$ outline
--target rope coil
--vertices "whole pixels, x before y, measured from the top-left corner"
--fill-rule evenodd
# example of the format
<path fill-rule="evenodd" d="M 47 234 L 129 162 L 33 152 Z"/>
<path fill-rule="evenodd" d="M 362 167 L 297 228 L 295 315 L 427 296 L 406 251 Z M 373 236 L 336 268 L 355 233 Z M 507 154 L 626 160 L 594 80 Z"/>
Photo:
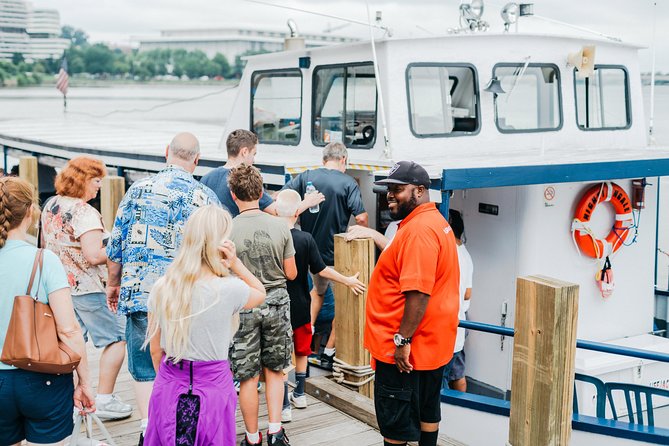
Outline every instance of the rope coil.
<path fill-rule="evenodd" d="M 370 365 L 355 366 L 347 363 L 336 357 L 335 356 L 333 367 L 333 379 L 335 382 L 349 386 L 358 388 L 374 380 L 374 371 Z M 345 379 L 345 374 L 354 376 L 360 378 L 364 378 L 358 382 L 353 382 Z"/>

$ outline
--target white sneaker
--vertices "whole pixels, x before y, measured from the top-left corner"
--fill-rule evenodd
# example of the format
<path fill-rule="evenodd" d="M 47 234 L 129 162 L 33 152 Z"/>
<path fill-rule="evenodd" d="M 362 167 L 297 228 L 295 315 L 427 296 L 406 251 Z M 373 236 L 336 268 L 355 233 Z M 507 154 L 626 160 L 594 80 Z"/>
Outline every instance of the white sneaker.
<path fill-rule="evenodd" d="M 288 423 L 292 421 L 292 411 L 290 407 L 283 409 L 281 415 L 281 422 L 284 423 Z"/>
<path fill-rule="evenodd" d="M 307 408 L 307 402 L 306 395 L 296 396 L 295 396 L 293 392 L 289 392 L 289 401 L 298 409 L 303 409 Z"/>
<path fill-rule="evenodd" d="M 132 406 L 128 404 L 123 403 L 121 399 L 114 394 L 111 397 L 105 404 L 100 403 L 96 397 L 96 413 L 100 419 L 109 420 L 116 420 L 126 418 L 132 416 Z"/>

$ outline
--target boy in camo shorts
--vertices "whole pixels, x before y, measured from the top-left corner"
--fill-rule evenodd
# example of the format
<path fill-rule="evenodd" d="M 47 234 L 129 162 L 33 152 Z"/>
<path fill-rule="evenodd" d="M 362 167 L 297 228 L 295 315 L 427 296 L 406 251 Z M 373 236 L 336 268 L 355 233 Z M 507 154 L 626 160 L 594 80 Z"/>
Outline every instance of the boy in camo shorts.
<path fill-rule="evenodd" d="M 291 363 L 292 335 L 290 320 L 289 296 L 286 287 L 286 280 L 293 280 L 297 275 L 292 238 L 289 230 L 284 221 L 259 210 L 259 200 L 263 191 L 262 177 L 256 168 L 242 164 L 230 171 L 228 182 L 233 199 L 239 208 L 240 214 L 234 218 L 231 240 L 235 243 L 238 257 L 244 264 L 263 284 L 267 292 L 265 303 L 251 310 L 241 310 L 240 315 L 240 327 L 233 339 L 229 354 L 235 379 L 240 381 L 239 403 L 247 432 L 240 446 L 262 445 L 262 439 L 258 429 L 258 400 L 257 385 L 262 367 L 266 382 L 266 394 L 269 422 L 267 444 L 273 446 L 290 445 L 281 423 L 281 415 L 284 391 L 283 369 Z"/>

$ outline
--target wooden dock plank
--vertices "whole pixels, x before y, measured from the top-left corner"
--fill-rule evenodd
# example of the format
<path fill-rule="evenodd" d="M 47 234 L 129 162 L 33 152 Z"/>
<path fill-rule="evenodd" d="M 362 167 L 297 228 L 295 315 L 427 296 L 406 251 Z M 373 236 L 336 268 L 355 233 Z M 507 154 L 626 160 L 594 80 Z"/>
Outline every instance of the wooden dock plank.
<path fill-rule="evenodd" d="M 323 444 L 367 446 L 382 444 L 382 437 L 375 429 L 312 397 L 307 395 L 309 406 L 305 409 L 292 409 L 293 421 L 284 425 L 292 446 L 306 446 Z M 118 446 L 132 446 L 137 445 L 140 431 L 140 418 L 136 409 L 130 418 L 117 421 L 108 421 L 104 423 Z M 115 391 L 124 401 L 136 407 L 132 383 L 125 363 L 119 375 Z M 93 385 L 97 388 L 97 379 L 99 367 L 99 359 L 101 351 L 96 349 L 89 343 L 87 347 Z M 260 393 L 260 428 L 264 435 L 267 428 L 267 410 L 264 399 L 264 391 Z M 244 427 L 240 412 L 237 410 L 236 418 L 237 432 L 237 444 L 243 437 Z M 94 438 L 102 439 L 99 431 L 94 427 Z"/>

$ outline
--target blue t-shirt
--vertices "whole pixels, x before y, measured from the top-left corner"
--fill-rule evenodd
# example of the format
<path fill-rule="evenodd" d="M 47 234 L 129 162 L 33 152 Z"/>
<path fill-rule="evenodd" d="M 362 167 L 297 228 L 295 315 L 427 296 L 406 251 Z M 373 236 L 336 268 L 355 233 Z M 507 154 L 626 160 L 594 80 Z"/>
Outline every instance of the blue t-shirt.
<path fill-rule="evenodd" d="M 12 311 L 15 296 L 26 294 L 27 288 L 36 254 L 37 248 L 27 242 L 16 240 L 7 240 L 5 246 L 0 249 L 0 297 L 0 350 L 4 345 L 5 339 Z M 45 250 L 43 256 L 43 266 L 41 279 L 38 271 L 34 279 L 32 295 L 37 295 L 39 302 L 48 303 L 48 294 L 63 288 L 70 288 L 65 271 L 57 255 L 49 250 Z M 0 370 L 7 370 L 16 368 L 0 362 Z"/>
<path fill-rule="evenodd" d="M 230 169 L 222 166 L 211 171 L 201 178 L 201 183 L 214 191 L 223 206 L 231 213 L 232 217 L 239 215 L 239 209 L 238 207 L 232 198 L 228 184 L 228 180 Z M 259 202 L 259 208 L 263 210 L 273 203 L 272 199 L 264 190 Z"/>

